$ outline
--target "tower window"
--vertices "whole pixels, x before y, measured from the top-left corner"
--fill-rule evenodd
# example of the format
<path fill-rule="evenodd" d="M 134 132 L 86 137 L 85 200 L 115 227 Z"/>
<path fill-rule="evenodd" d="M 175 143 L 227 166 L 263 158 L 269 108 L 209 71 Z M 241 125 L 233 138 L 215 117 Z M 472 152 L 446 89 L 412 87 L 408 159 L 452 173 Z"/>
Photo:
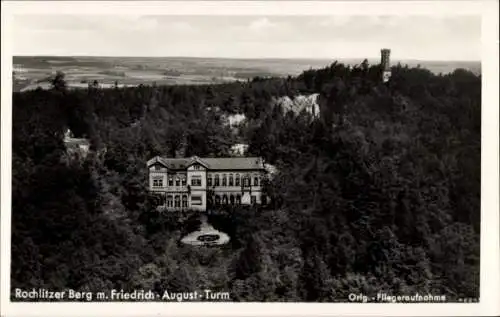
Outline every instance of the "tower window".
<path fill-rule="evenodd" d="M 194 186 L 201 186 L 201 177 L 197 176 L 199 177 L 195 177 L 193 176 L 191 180 L 191 185 Z"/>

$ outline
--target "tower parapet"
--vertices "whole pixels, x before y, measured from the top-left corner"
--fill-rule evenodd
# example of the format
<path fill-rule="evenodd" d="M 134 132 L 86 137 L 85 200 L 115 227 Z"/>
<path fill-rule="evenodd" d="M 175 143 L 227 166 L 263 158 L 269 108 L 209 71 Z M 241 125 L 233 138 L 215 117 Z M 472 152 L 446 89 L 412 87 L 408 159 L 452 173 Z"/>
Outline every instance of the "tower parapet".
<path fill-rule="evenodd" d="M 384 48 L 385 49 L 381 49 L 381 62 L 382 76 L 382 80 L 384 83 L 388 81 L 390 81 L 389 80 L 391 76 L 390 54 L 390 49 Z"/>

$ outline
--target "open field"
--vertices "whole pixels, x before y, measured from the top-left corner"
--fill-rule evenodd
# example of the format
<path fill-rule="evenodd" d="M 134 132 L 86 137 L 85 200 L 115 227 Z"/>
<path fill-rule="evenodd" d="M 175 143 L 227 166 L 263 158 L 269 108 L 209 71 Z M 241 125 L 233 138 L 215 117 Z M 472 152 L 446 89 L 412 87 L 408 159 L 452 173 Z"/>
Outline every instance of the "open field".
<path fill-rule="evenodd" d="M 111 87 L 116 83 L 120 86 L 135 86 L 141 84 L 175 85 L 190 84 L 209 84 L 240 80 L 245 81 L 257 76 L 265 77 L 272 76 L 295 76 L 307 69 L 324 67 L 336 60 L 306 59 L 234 59 L 167 57 L 163 58 L 153 57 L 45 57 L 17 56 L 13 58 L 14 68 L 14 91 L 21 91 L 34 89 L 38 87 L 45 88 L 49 86 L 47 78 L 57 71 L 61 71 L 65 73 L 68 86 L 75 88 L 84 88 L 96 79 L 102 87 Z M 399 63 L 415 66 L 419 64 L 435 73 L 448 73 L 457 68 L 465 68 L 477 73 L 480 73 L 480 62 L 474 62 L 403 61 L 396 60 L 392 63 Z M 347 59 L 338 59 L 343 63 L 353 65 L 361 63 L 361 60 Z M 377 64 L 379 60 L 369 60 L 370 64 Z"/>

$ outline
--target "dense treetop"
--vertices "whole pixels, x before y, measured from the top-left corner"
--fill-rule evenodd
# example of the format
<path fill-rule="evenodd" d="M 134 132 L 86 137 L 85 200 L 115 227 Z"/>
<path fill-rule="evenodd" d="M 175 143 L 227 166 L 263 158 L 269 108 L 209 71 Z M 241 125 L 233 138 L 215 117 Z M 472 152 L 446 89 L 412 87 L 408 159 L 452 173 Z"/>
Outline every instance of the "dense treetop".
<path fill-rule="evenodd" d="M 450 299 L 479 296 L 479 258 L 481 77 L 462 69 L 443 75 L 435 75 L 425 69 L 394 66 L 390 83 L 381 84 L 379 67 L 364 63 L 355 67 L 335 63 L 322 69 L 305 71 L 296 78 L 255 78 L 251 82 L 200 86 L 142 86 L 126 88 L 100 89 L 95 84 L 80 90 L 68 90 L 62 73 L 54 77 L 52 89 L 13 94 L 12 217 L 12 287 L 91 290 L 98 291 L 114 288 L 183 291 L 206 288 L 230 292 L 232 299 L 240 301 L 345 301 L 351 292 L 402 294 L 446 294 Z M 278 167 L 279 173 L 266 184 L 266 193 L 274 199 L 268 208 L 239 208 L 224 216 L 212 217 L 212 224 L 232 236 L 232 244 L 224 248 L 194 248 L 178 244 L 179 239 L 197 223 L 183 215 L 155 213 L 154 199 L 148 196 L 146 161 L 155 155 L 227 156 L 231 145 L 238 142 L 249 143 L 249 154 L 261 156 Z M 315 121 L 306 112 L 296 116 L 272 105 L 275 97 L 319 93 L 321 116 Z M 92 151 L 85 161 L 65 159 L 63 133 L 68 127 L 77 136 L 90 138 Z M 224 125 L 223 114 L 245 113 L 247 122 L 237 130 Z"/>

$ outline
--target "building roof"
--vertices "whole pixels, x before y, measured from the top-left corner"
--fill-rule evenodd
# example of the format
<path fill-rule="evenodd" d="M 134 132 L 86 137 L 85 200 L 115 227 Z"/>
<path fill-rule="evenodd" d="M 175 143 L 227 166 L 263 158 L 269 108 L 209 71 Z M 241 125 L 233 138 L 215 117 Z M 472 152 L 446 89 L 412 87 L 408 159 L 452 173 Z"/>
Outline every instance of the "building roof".
<path fill-rule="evenodd" d="M 264 169 L 264 164 L 262 158 L 258 157 L 237 157 L 215 158 L 200 158 L 196 157 L 184 158 L 166 158 L 157 156 L 147 162 L 148 166 L 159 163 L 165 166 L 169 169 L 173 169 L 177 170 L 181 169 L 185 169 L 195 162 L 197 162 L 212 170 L 247 170 Z"/>

